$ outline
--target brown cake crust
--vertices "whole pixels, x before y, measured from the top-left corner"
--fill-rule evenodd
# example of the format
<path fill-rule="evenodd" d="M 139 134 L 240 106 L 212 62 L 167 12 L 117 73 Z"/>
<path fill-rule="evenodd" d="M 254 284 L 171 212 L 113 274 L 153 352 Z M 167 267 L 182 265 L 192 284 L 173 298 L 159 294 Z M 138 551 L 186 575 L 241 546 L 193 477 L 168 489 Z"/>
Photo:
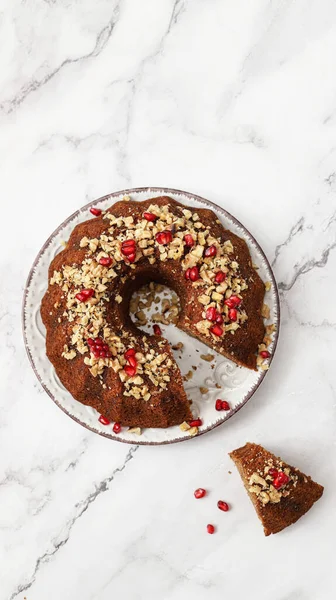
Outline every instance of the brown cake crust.
<path fill-rule="evenodd" d="M 315 482 L 308 476 L 304 474 L 296 468 L 286 463 L 281 459 L 257 444 L 251 443 L 247 443 L 246 445 L 233 451 L 229 454 L 236 466 L 240 474 L 247 492 L 264 527 L 264 532 L 266 536 L 279 532 L 290 525 L 294 523 L 310 509 L 317 500 L 322 496 L 324 488 Z M 249 491 L 251 486 L 250 479 L 254 472 L 263 475 L 264 469 L 269 460 L 276 468 L 289 469 L 294 478 L 294 482 L 291 481 L 288 485 L 288 495 L 283 495 L 278 503 L 274 503 L 269 502 L 264 505 L 256 494 Z"/>
<path fill-rule="evenodd" d="M 181 302 L 181 311 L 177 326 L 238 364 L 256 370 L 256 352 L 263 339 L 265 330 L 261 312 L 265 290 L 264 285 L 251 263 L 251 258 L 245 241 L 224 228 L 211 210 L 187 207 L 168 197 L 159 197 L 141 202 L 119 201 L 105 211 L 116 217 L 132 216 L 135 220 L 140 219 L 149 206 L 154 204 L 160 207 L 168 205 L 171 213 L 181 215 L 181 208 L 196 212 L 204 225 L 209 229 L 211 234 L 222 242 L 230 240 L 233 247 L 233 256 L 239 265 L 241 275 L 248 284 L 248 289 L 241 294 L 248 318 L 235 333 L 216 340 L 200 334 L 195 324 L 202 319 L 203 306 L 197 301 L 202 289 L 187 284 L 180 260 L 159 261 L 159 248 L 155 248 L 156 263 L 151 266 L 143 256 L 132 269 L 125 263 L 121 263 L 117 278 L 110 281 L 108 292 L 111 297 L 106 317 L 108 322 L 120 336 L 129 335 L 136 340 L 136 350 L 142 351 L 144 342 L 157 353 L 165 352 L 170 356 L 172 363 L 169 385 L 166 390 L 161 390 L 148 381 L 151 397 L 149 402 L 124 395 L 122 382 L 112 368 L 106 369 L 101 378 L 92 376 L 80 353 L 70 361 L 62 356 L 64 346 L 69 343 L 73 324 L 63 318 L 67 298 L 59 286 L 50 285 L 42 301 L 41 310 L 42 319 L 47 331 L 46 342 L 47 356 L 54 366 L 61 381 L 77 401 L 93 407 L 110 420 L 120 422 L 124 425 L 147 427 L 164 427 L 179 424 L 192 418 L 181 375 L 170 350 L 169 344 L 159 337 L 146 334 L 135 327 L 129 316 L 129 302 L 133 292 L 143 285 L 151 281 L 167 285 L 177 293 Z M 98 238 L 110 227 L 105 215 L 97 218 L 92 218 L 76 226 L 71 234 L 65 249 L 54 258 L 49 269 L 49 279 L 66 265 L 81 265 L 86 255 L 87 249 L 80 246 L 82 238 Z M 118 295 L 122 298 L 121 304 L 113 301 Z"/>

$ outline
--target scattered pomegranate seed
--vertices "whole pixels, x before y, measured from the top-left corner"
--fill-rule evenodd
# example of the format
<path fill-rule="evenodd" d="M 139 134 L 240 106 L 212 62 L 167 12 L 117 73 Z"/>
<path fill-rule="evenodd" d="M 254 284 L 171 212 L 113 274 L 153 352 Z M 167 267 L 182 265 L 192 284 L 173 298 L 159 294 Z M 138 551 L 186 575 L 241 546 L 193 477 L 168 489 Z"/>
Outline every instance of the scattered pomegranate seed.
<path fill-rule="evenodd" d="M 225 280 L 226 276 L 226 273 L 222 272 L 224 271 L 220 271 L 216 273 L 215 278 L 215 282 L 219 284 L 220 283 L 221 283 Z"/>
<path fill-rule="evenodd" d="M 206 490 L 202 488 L 199 488 L 195 490 L 194 493 L 195 498 L 198 499 L 203 498 L 206 494 Z"/>
<path fill-rule="evenodd" d="M 95 292 L 94 293 L 94 289 L 83 289 L 80 293 L 76 294 L 75 298 L 82 302 L 87 300 L 93 296 Z"/>
<path fill-rule="evenodd" d="M 199 275 L 199 270 L 197 266 L 190 268 L 189 279 L 194 282 L 198 280 L 200 276 Z"/>
<path fill-rule="evenodd" d="M 215 405 L 216 410 L 219 411 L 223 410 L 227 411 L 230 410 L 230 406 L 228 402 L 225 400 L 217 399 Z"/>
<path fill-rule="evenodd" d="M 124 357 L 126 358 L 127 361 L 131 356 L 135 356 L 136 352 L 134 348 L 130 348 L 124 353 Z"/>
<path fill-rule="evenodd" d="M 167 230 L 166 230 L 156 234 L 156 241 L 161 245 L 165 245 L 169 244 L 172 240 L 172 235 L 171 231 Z"/>
<path fill-rule="evenodd" d="M 237 322 L 237 310 L 235 308 L 231 308 L 230 310 L 229 308 L 228 315 L 230 320 L 235 322 L 236 320 Z"/>
<path fill-rule="evenodd" d="M 130 355 L 132 356 L 129 356 L 127 360 L 128 360 L 128 362 L 131 367 L 136 368 L 137 365 L 137 361 L 134 355 Z"/>
<path fill-rule="evenodd" d="M 190 273 L 191 269 L 189 267 L 185 272 L 185 277 L 188 281 L 190 278 Z"/>
<path fill-rule="evenodd" d="M 103 341 L 103 340 L 99 338 L 94 338 L 96 339 L 89 338 L 87 341 L 91 351 L 95 357 L 96 358 L 109 358 L 111 357 L 111 353 L 108 344 Z"/>
<path fill-rule="evenodd" d="M 269 352 L 267 351 L 261 351 L 260 354 L 261 357 L 265 359 L 269 358 L 271 356 Z"/>
<path fill-rule="evenodd" d="M 134 263 L 136 256 L 136 255 L 137 254 L 133 253 L 128 256 L 127 257 L 127 258 L 130 263 Z"/>
<path fill-rule="evenodd" d="M 190 427 L 198 427 L 202 425 L 203 424 L 202 419 L 198 418 L 196 419 L 195 419 L 189 422 Z"/>
<path fill-rule="evenodd" d="M 280 471 L 279 471 L 277 476 L 276 477 L 273 481 L 273 486 L 277 489 L 279 489 L 285 485 L 289 482 L 289 478 L 284 472 Z"/>
<path fill-rule="evenodd" d="M 222 315 L 218 313 L 216 317 L 216 323 L 220 325 L 223 323 L 223 319 Z"/>
<path fill-rule="evenodd" d="M 121 424 L 117 422 L 113 425 L 113 432 L 117 434 L 120 433 L 121 429 Z"/>
<path fill-rule="evenodd" d="M 207 257 L 215 257 L 217 253 L 217 249 L 216 246 L 212 245 L 208 247 L 207 247 L 204 254 L 206 258 Z"/>
<path fill-rule="evenodd" d="M 230 296 L 232 297 L 226 299 L 224 302 L 225 306 L 226 305 L 230 308 L 235 308 L 239 306 L 240 305 L 242 301 L 238 296 L 234 295 Z"/>
<path fill-rule="evenodd" d="M 191 234 L 187 234 L 184 236 L 184 240 L 187 247 L 193 247 L 195 243 L 193 238 Z"/>
<path fill-rule="evenodd" d="M 217 336 L 217 337 L 221 337 L 223 334 L 223 330 L 221 326 L 217 324 L 210 328 L 210 332 Z"/>
<path fill-rule="evenodd" d="M 206 311 L 206 319 L 209 321 L 215 321 L 218 313 L 215 307 L 209 307 Z"/>
<path fill-rule="evenodd" d="M 221 500 L 220 499 L 217 503 L 218 508 L 223 511 L 226 512 L 229 510 L 229 505 L 225 502 Z"/>
<path fill-rule="evenodd" d="M 134 377 L 136 373 L 136 367 L 134 367 L 130 365 L 126 365 L 124 368 L 124 370 L 129 377 Z"/>
<path fill-rule="evenodd" d="M 112 259 L 109 257 L 101 257 L 99 261 L 100 264 L 107 267 L 111 265 L 112 263 Z"/>
<path fill-rule="evenodd" d="M 207 531 L 209 534 L 213 534 L 215 532 L 215 528 L 214 525 L 210 524 L 208 524 L 207 527 Z"/>
<path fill-rule="evenodd" d="M 153 327 L 154 334 L 159 336 L 162 335 L 162 331 L 159 325 L 158 324 L 154 324 Z"/>
<path fill-rule="evenodd" d="M 147 221 L 154 222 L 158 217 L 154 214 L 149 212 L 145 212 L 143 216 Z"/>
<path fill-rule="evenodd" d="M 124 255 L 127 257 L 135 253 L 136 247 L 135 249 L 135 244 L 133 245 L 122 246 L 121 250 L 123 255 Z"/>
<path fill-rule="evenodd" d="M 107 418 L 102 415 L 100 415 L 99 419 L 98 419 L 101 424 L 105 425 L 109 425 L 110 423 L 110 422 Z"/>
<path fill-rule="evenodd" d="M 97 217 L 101 215 L 102 211 L 102 210 L 97 208 L 91 207 L 90 210 L 91 214 Z"/>
<path fill-rule="evenodd" d="M 274 468 L 270 468 L 268 472 L 268 473 L 271 477 L 276 478 L 278 475 L 278 470 Z"/>

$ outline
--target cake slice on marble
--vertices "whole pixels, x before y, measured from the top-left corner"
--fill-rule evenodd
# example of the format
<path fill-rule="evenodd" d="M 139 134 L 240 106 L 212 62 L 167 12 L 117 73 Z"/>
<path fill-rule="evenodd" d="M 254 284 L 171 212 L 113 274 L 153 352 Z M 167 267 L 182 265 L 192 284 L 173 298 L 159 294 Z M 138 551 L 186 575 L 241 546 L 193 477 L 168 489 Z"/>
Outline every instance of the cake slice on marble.
<path fill-rule="evenodd" d="M 234 462 L 240 474 L 246 489 L 264 528 L 265 536 L 279 532 L 288 526 L 294 523 L 310 509 L 313 505 L 323 494 L 323 486 L 316 483 L 308 476 L 286 463 L 281 459 L 259 445 L 252 443 L 247 443 L 246 445 L 231 452 L 230 456 Z"/>

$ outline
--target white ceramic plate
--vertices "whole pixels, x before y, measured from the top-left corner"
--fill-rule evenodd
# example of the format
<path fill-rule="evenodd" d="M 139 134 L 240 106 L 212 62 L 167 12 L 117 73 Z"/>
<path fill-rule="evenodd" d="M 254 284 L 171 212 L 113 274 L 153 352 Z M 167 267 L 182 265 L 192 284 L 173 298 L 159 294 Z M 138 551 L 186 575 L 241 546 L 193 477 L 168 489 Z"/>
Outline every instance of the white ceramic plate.
<path fill-rule="evenodd" d="M 85 427 L 97 433 L 122 442 L 141 444 L 163 444 L 192 439 L 188 433 L 181 431 L 178 426 L 164 429 L 144 429 L 141 436 L 128 432 L 126 426 L 118 436 L 112 432 L 112 425 L 104 426 L 99 423 L 97 411 L 76 401 L 60 382 L 52 365 L 46 357 L 45 348 L 45 329 L 42 323 L 40 313 L 40 304 L 48 284 L 48 268 L 53 257 L 63 249 L 62 242 L 68 238 L 75 225 L 92 217 L 88 209 L 93 206 L 106 209 L 125 195 L 130 195 L 133 200 L 142 200 L 162 195 L 168 195 L 187 205 L 213 209 L 225 227 L 244 239 L 248 244 L 253 261 L 258 267 L 258 271 L 262 279 L 272 283 L 271 289 L 267 292 L 265 302 L 270 306 L 270 318 L 268 322 L 277 325 L 270 351 L 274 357 L 278 334 L 280 317 L 278 292 L 273 274 L 265 255 L 256 241 L 241 223 L 220 207 L 198 196 L 177 190 L 165 188 L 137 188 L 113 193 L 88 204 L 72 215 L 58 227 L 45 243 L 34 262 L 28 278 L 24 294 L 23 307 L 23 328 L 25 344 L 29 358 L 36 375 L 46 392 L 65 413 Z M 192 402 L 192 413 L 202 418 L 203 424 L 199 429 L 199 436 L 224 422 L 245 405 L 257 389 L 266 375 L 267 371 L 254 372 L 236 365 L 173 326 L 162 326 L 163 335 L 173 344 L 182 341 L 184 345 L 183 352 L 173 352 L 183 374 L 193 371 L 194 375 L 185 385 L 187 393 Z M 219 412 L 215 410 L 215 401 L 218 398 L 227 399 L 232 409 L 228 412 Z M 211 363 L 201 360 L 200 355 L 212 353 L 216 357 Z M 201 394 L 200 387 L 206 387 L 209 391 L 205 394 Z M 216 384 L 221 385 L 222 389 L 217 389 Z M 192 366 L 197 366 L 197 371 L 193 370 Z"/>

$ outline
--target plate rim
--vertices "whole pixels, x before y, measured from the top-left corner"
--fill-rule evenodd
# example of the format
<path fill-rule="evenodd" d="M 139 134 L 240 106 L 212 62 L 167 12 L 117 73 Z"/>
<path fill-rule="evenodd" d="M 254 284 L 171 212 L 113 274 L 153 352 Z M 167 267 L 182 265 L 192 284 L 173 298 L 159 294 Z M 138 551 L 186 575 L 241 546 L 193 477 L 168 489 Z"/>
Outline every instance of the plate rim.
<path fill-rule="evenodd" d="M 172 194 L 181 194 L 188 198 L 197 200 L 218 211 L 243 229 L 252 242 L 256 246 L 267 266 L 271 277 L 275 298 L 275 311 L 276 329 L 273 341 L 273 350 L 268 364 L 272 363 L 276 350 L 279 337 L 281 314 L 279 293 L 272 267 L 265 253 L 258 242 L 248 229 L 234 216 L 228 211 L 217 204 L 197 194 L 173 188 L 145 186 L 136 188 L 128 188 L 105 195 L 91 201 L 80 208 L 64 220 L 49 236 L 39 251 L 34 260 L 26 281 L 23 294 L 21 314 L 21 320 L 24 345 L 32 368 L 39 382 L 44 390 L 53 401 L 66 415 L 86 429 L 108 439 L 131 445 L 154 446 L 159 446 L 177 443 L 197 438 L 221 426 L 244 407 L 264 381 L 269 369 L 262 372 L 259 379 L 252 387 L 243 401 L 220 420 L 200 431 L 194 436 L 189 436 L 159 441 L 129 440 L 120 438 L 115 434 L 97 430 L 66 410 L 43 381 L 36 368 L 26 334 L 26 318 L 25 311 L 29 288 L 37 265 L 42 255 L 54 238 L 70 221 L 74 219 L 82 212 L 103 201 L 124 195 L 131 195 L 137 193 L 163 192 L 167 195 Z"/>

